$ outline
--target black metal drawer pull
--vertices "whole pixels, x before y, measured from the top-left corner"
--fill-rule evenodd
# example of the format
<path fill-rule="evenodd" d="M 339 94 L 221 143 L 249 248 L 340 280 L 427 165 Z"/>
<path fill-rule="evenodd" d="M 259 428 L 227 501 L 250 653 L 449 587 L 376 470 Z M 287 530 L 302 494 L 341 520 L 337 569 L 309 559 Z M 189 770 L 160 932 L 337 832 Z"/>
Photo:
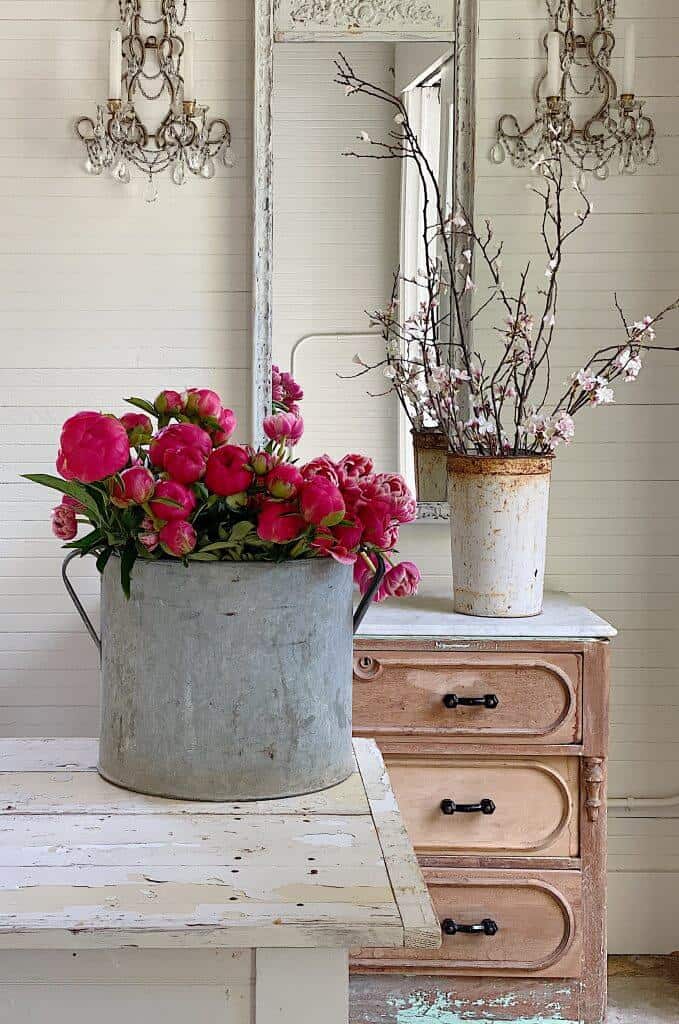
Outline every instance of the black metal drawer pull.
<path fill-rule="evenodd" d="M 446 918 L 441 923 L 442 931 L 447 935 L 452 936 L 459 933 L 466 934 L 482 934 L 488 936 L 494 936 L 498 931 L 498 926 L 496 922 L 489 918 L 484 919 L 478 924 L 466 925 L 456 923 L 453 919 Z"/>
<path fill-rule="evenodd" d="M 487 694 L 477 697 L 460 697 L 454 693 L 444 694 L 443 701 L 444 706 L 449 709 L 454 709 L 460 707 L 484 707 L 488 709 L 493 709 L 498 707 L 499 703 L 498 697 L 494 694 Z"/>
<path fill-rule="evenodd" d="M 462 804 L 456 803 L 452 798 L 444 798 L 440 804 L 440 808 L 443 814 L 448 815 L 452 815 L 456 813 L 481 813 L 485 815 L 491 815 L 496 811 L 496 806 L 491 798 L 483 798 L 479 803 L 473 804 Z"/>

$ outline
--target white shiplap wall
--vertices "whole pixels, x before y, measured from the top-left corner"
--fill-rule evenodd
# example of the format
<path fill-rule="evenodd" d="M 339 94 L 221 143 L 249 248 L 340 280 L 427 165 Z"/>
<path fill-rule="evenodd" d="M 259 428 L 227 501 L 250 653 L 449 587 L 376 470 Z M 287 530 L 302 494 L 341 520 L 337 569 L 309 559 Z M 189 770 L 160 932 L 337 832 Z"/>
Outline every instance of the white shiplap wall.
<path fill-rule="evenodd" d="M 548 560 L 548 586 L 570 592 L 620 628 L 613 650 L 610 795 L 665 796 L 679 793 L 679 446 L 676 429 L 679 400 L 679 358 L 674 353 L 651 356 L 638 384 L 618 387 L 616 406 L 579 415 L 574 446 L 559 453 L 554 472 Z M 614 176 L 608 183 L 592 185 L 595 216 L 574 240 L 577 253 L 567 264 L 562 278 L 560 352 L 555 373 L 560 381 L 595 348 L 619 337 L 611 295 L 616 288 L 633 318 L 655 311 L 679 293 L 679 11 L 675 0 L 619 0 L 616 33 L 622 38 L 627 18 L 634 17 L 638 32 L 638 88 L 657 124 L 661 164 L 631 178 Z M 546 264 L 537 235 L 536 199 L 525 190 L 528 173 L 488 161 L 498 115 L 515 111 L 528 124 L 531 88 L 539 67 L 540 41 L 545 25 L 542 0 L 481 0 L 478 124 L 477 214 L 492 217 L 498 237 L 505 238 L 505 277 L 532 256 L 540 269 Z M 610 818 L 609 889 L 611 949 L 618 952 L 667 952 L 679 946 L 679 817 L 655 819 Z M 416 525 L 410 528 L 403 549 L 431 576 L 447 575 L 449 566 L 447 528 Z M 668 320 L 659 341 L 676 343 L 679 319 Z"/>
<path fill-rule="evenodd" d="M 131 394 L 154 395 L 161 387 L 214 386 L 234 409 L 246 430 L 250 350 L 252 42 L 252 0 L 192 0 L 191 13 L 197 36 L 197 81 L 199 97 L 231 122 L 238 165 L 210 182 L 193 180 L 179 190 L 164 178 L 158 203 L 146 206 L 137 190 L 83 174 L 81 148 L 71 129 L 76 116 L 92 112 L 107 94 L 107 35 L 117 16 L 117 0 L 0 0 L 0 735 L 93 734 L 98 728 L 96 656 L 63 592 L 58 570 L 62 554 L 48 527 L 48 512 L 57 497 L 18 479 L 23 471 L 52 471 L 60 422 L 81 407 L 123 412 L 122 399 Z M 74 569 L 90 609 L 95 609 L 97 581 L 90 564 Z"/>
<path fill-rule="evenodd" d="M 306 390 L 303 412 L 307 431 L 298 451 L 302 459 L 326 451 L 334 457 L 365 447 L 365 438 L 370 437 L 370 450 L 382 470 L 398 467 L 398 410 L 391 396 L 374 399 L 368 394 L 387 390 L 379 372 L 351 381 L 337 377 L 356 374 L 352 358 L 357 350 L 367 362 L 378 360 L 381 340 L 367 337 L 368 319 L 364 310 L 380 308 L 389 292 L 398 255 L 399 166 L 396 162 L 353 159 L 342 155 L 345 150 L 362 148 L 357 138 L 361 130 L 382 139 L 391 128 L 391 115 L 384 105 L 359 95 L 346 99 L 343 88 L 333 81 L 338 44 L 283 43 L 274 46 L 274 238 L 273 331 L 274 360 L 287 368 L 295 348 L 294 370 Z M 341 49 L 364 77 L 393 89 L 394 44 L 364 42 L 343 44 Z"/>

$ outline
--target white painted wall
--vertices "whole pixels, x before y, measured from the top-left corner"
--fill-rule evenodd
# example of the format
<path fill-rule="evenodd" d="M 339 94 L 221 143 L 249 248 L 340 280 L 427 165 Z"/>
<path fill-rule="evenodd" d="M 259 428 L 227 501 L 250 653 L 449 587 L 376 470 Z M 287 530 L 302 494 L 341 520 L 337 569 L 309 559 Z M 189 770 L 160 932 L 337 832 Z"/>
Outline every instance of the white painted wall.
<path fill-rule="evenodd" d="M 191 11 L 197 35 L 197 81 L 199 97 L 231 122 L 238 167 L 209 182 L 195 180 L 180 189 L 163 179 L 159 202 L 148 207 L 135 190 L 83 174 L 81 147 L 71 131 L 75 117 L 94 111 L 107 92 L 107 39 L 117 11 L 116 0 L 0 0 L 0 503 L 0 735 L 91 734 L 98 729 L 96 654 L 66 601 L 59 576 L 60 547 L 49 531 L 48 512 L 57 497 L 17 478 L 24 471 L 52 471 L 60 422 L 80 407 L 123 412 L 122 399 L 131 394 L 153 395 L 161 386 L 213 385 L 236 411 L 246 429 L 249 364 L 251 208 L 252 10 L 251 0 L 193 0 Z M 92 609 L 98 583 L 89 561 L 75 570 Z"/>

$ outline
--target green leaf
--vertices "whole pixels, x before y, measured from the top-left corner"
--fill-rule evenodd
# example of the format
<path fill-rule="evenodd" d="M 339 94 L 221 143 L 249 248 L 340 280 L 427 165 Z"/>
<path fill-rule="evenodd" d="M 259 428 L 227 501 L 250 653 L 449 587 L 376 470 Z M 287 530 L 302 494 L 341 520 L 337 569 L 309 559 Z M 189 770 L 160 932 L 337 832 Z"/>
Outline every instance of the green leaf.
<path fill-rule="evenodd" d="M 219 561 L 219 554 L 206 553 L 205 551 L 200 551 L 189 554 L 186 558 L 190 561 L 197 561 L 210 562 Z"/>
<path fill-rule="evenodd" d="M 105 538 L 105 534 L 99 529 L 96 529 L 84 537 L 76 541 L 71 542 L 63 547 L 80 550 L 82 555 L 86 554 L 102 543 Z"/>
<path fill-rule="evenodd" d="M 99 573 L 103 573 L 105 567 L 113 552 L 112 547 L 106 547 L 101 551 L 96 560 L 96 567 Z"/>
<path fill-rule="evenodd" d="M 91 515 L 96 517 L 100 514 L 97 503 L 90 491 L 83 485 L 74 481 L 69 481 L 47 474 L 24 474 L 23 478 L 63 493 L 73 498 L 81 503 Z"/>
<path fill-rule="evenodd" d="M 137 552 L 134 546 L 128 544 L 121 553 L 121 584 L 125 595 L 128 600 L 130 596 L 131 580 L 131 572 L 137 557 Z"/>
<path fill-rule="evenodd" d="M 178 508 L 182 507 L 181 503 L 176 501 L 172 499 L 161 497 L 153 497 L 152 500 L 154 504 L 156 503 Z"/>
<path fill-rule="evenodd" d="M 212 543 L 201 548 L 201 552 L 212 552 L 230 549 L 234 548 L 237 545 L 230 541 L 221 541 Z"/>
<path fill-rule="evenodd" d="M 232 541 L 238 541 L 243 540 L 251 534 L 255 533 L 255 528 L 254 524 L 247 520 L 242 520 L 234 525 L 230 533 L 229 539 Z"/>
<path fill-rule="evenodd" d="M 156 418 L 158 415 L 153 405 L 149 402 L 143 399 L 134 397 L 131 397 L 124 400 L 129 404 L 141 409 Z"/>

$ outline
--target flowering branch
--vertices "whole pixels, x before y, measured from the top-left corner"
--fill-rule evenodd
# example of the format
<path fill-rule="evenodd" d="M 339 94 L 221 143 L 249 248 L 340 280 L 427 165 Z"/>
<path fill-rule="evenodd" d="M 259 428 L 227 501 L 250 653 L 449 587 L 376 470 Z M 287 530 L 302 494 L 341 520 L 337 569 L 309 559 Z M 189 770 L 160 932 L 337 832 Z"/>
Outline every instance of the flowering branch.
<path fill-rule="evenodd" d="M 360 159 L 396 159 L 413 163 L 421 186 L 421 228 L 425 266 L 412 276 L 396 272 L 388 306 L 370 313 L 371 326 L 380 328 L 385 344 L 385 359 L 369 365 L 356 355 L 359 376 L 381 367 L 414 429 L 433 424 L 446 436 L 450 450 L 458 454 L 507 455 L 550 453 L 574 436 L 573 416 L 586 406 L 614 402 L 613 381 L 635 381 L 641 368 L 641 352 L 654 351 L 655 326 L 679 306 L 679 299 L 655 315 L 629 325 L 616 296 L 615 302 L 624 328 L 624 341 L 597 351 L 570 379 L 558 400 L 550 408 L 551 352 L 556 335 L 560 272 L 570 238 L 588 222 L 594 208 L 578 182 L 566 182 L 559 133 L 554 133 L 549 157 L 540 157 L 533 169 L 541 173 L 540 184 L 528 186 L 541 200 L 540 233 L 547 259 L 546 284 L 537 290 L 538 310 L 531 312 L 529 291 L 530 263 L 522 270 L 516 292 L 507 288 L 502 275 L 503 242 L 496 242 L 490 220 L 479 233 L 464 209 L 447 211 L 436 175 L 419 142 L 401 98 L 359 77 L 342 53 L 335 62 L 337 82 L 344 86 L 347 97 L 362 94 L 388 104 L 394 111 L 394 125 L 385 140 L 374 140 L 364 131 L 359 138 L 367 149 L 344 154 Z M 502 312 L 502 326 L 493 327 L 500 339 L 500 352 L 492 364 L 471 345 L 472 324 L 496 304 Z M 475 308 L 466 313 L 463 299 L 479 289 L 471 274 L 473 252 L 479 256 L 489 278 L 489 292 Z M 415 311 L 400 310 L 399 291 L 407 283 L 419 297 Z M 581 203 L 573 222 L 567 221 L 564 209 L 565 191 L 572 188 Z M 679 346 L 662 349 L 679 351 Z"/>

